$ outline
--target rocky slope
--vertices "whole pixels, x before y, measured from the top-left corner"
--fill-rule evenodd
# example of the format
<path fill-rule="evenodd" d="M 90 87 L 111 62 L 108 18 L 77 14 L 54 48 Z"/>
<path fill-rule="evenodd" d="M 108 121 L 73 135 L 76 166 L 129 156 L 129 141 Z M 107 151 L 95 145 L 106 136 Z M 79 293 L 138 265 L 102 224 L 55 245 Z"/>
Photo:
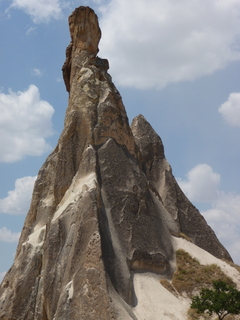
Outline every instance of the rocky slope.
<path fill-rule="evenodd" d="M 176 268 L 174 237 L 178 237 L 182 233 L 191 238 L 194 243 L 217 258 L 232 259 L 196 208 L 191 204 L 179 187 L 164 154 L 163 144 L 161 140 L 143 116 L 136 117 L 130 127 L 122 100 L 107 71 L 109 66 L 107 60 L 97 57 L 98 45 L 101 35 L 97 17 L 91 8 L 85 7 L 78 7 L 69 18 L 71 42 L 66 51 L 66 60 L 63 67 L 63 76 L 69 96 L 69 100 L 64 127 L 57 146 L 40 169 L 34 188 L 30 209 L 26 218 L 18 246 L 14 264 L 5 276 L 0 289 L 0 319 L 36 320 L 115 319 L 144 319 L 138 311 L 141 306 L 141 299 L 137 297 L 138 287 L 142 288 L 145 282 L 136 284 L 135 280 L 146 276 L 171 278 Z"/>

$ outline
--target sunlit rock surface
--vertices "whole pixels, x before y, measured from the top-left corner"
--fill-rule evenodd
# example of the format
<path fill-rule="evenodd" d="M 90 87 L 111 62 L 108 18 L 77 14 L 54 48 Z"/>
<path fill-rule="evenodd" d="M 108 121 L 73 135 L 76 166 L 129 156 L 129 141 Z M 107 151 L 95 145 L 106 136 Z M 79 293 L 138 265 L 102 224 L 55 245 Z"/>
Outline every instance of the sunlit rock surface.
<path fill-rule="evenodd" d="M 54 320 L 73 320 L 142 319 L 139 310 L 139 302 L 135 291 L 134 282 L 139 286 L 146 281 L 134 280 L 134 274 L 152 274 L 153 276 L 171 278 L 175 267 L 175 254 L 172 235 L 177 236 L 182 232 L 191 238 L 193 242 L 217 257 L 232 260 L 198 211 L 183 194 L 172 174 L 171 169 L 165 157 L 162 142 L 146 120 L 141 115 L 135 118 L 130 128 L 122 100 L 107 71 L 109 67 L 107 60 L 97 57 L 98 45 L 101 35 L 97 17 L 91 8 L 85 7 L 78 7 L 69 18 L 71 42 L 66 51 L 66 60 L 63 67 L 63 76 L 69 96 L 69 102 L 66 114 L 64 128 L 57 146 L 40 169 L 33 193 L 30 209 L 26 218 L 18 246 L 14 263 L 4 278 L 0 290 L 0 319 L 5 320 Z"/>

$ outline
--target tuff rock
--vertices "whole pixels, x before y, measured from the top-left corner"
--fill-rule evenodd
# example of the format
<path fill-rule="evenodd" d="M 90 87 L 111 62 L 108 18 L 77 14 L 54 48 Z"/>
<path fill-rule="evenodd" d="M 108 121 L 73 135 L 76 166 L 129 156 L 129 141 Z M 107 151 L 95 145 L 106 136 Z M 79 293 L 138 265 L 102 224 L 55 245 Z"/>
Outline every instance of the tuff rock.
<path fill-rule="evenodd" d="M 101 35 L 97 17 L 90 7 L 78 7 L 69 18 L 71 42 L 66 51 L 66 60 L 63 67 L 63 75 L 69 97 L 63 132 L 56 147 L 48 157 L 40 170 L 34 187 L 31 205 L 24 224 L 13 265 L 4 278 L 0 290 L 0 319 L 5 320 L 53 320 L 140 319 L 134 312 L 134 308 L 138 303 L 135 293 L 133 278 L 135 274 L 148 272 L 170 279 L 175 269 L 175 253 L 172 239 L 182 233 L 191 238 L 194 243 L 218 258 L 232 259 L 199 212 L 184 195 L 173 176 L 171 168 L 165 157 L 162 141 L 144 117 L 140 115 L 134 119 L 130 128 L 122 100 L 107 71 L 109 67 L 107 60 L 98 58 L 98 45 Z"/>

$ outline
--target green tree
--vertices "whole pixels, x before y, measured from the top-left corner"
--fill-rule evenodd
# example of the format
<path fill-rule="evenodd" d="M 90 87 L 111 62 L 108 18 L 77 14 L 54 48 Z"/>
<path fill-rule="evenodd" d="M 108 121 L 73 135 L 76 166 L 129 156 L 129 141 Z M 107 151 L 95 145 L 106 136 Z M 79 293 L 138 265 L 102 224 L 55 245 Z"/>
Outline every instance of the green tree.
<path fill-rule="evenodd" d="M 192 302 L 190 307 L 197 310 L 197 313 L 203 313 L 206 311 L 210 316 L 214 313 L 218 314 L 218 319 L 221 320 L 229 314 L 235 315 L 240 313 L 240 291 L 238 290 L 232 285 L 220 280 L 216 281 L 213 281 L 213 289 L 204 288 L 200 291 L 199 295 L 193 297 Z"/>

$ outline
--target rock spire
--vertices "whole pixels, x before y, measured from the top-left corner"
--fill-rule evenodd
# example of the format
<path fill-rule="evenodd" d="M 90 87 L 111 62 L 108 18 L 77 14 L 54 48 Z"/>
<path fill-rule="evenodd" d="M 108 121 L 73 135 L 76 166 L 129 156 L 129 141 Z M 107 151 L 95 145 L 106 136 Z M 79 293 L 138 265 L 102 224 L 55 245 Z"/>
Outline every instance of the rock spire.
<path fill-rule="evenodd" d="M 175 252 L 172 242 L 173 236 L 178 237 L 182 231 L 196 244 L 217 257 L 232 260 L 204 219 L 182 192 L 172 174 L 171 168 L 165 157 L 162 141 L 142 115 L 136 117 L 130 127 L 122 100 L 108 73 L 108 61 L 97 56 L 101 33 L 98 23 L 98 19 L 93 10 L 88 7 L 78 7 L 69 18 L 71 42 L 66 51 L 66 60 L 63 67 L 63 77 L 70 97 L 65 119 L 64 128 L 57 145 L 40 170 L 34 188 L 31 205 L 24 224 L 13 265 L 6 275 L 0 288 L 0 320 L 17 320 L 76 320 L 138 319 L 134 312 L 134 307 L 137 303 L 133 282 L 134 273 L 149 272 L 171 278 L 174 271 Z"/>

